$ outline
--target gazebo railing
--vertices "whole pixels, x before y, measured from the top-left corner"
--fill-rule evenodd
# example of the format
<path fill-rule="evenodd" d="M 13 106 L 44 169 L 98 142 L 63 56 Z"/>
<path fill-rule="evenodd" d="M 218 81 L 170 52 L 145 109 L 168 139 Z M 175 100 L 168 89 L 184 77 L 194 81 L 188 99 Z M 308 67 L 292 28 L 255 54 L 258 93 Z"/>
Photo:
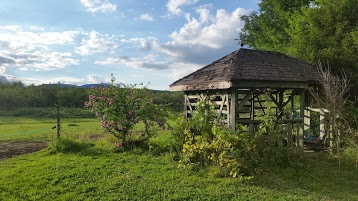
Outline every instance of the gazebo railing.
<path fill-rule="evenodd" d="M 284 130 L 283 139 L 287 140 L 287 146 L 290 147 L 294 146 L 299 147 L 303 147 L 303 139 L 304 141 L 303 134 L 303 120 L 301 119 L 279 119 L 274 121 L 280 124 L 283 124 Z M 249 133 L 253 135 L 260 129 L 259 126 L 263 121 L 261 120 L 254 120 L 241 119 L 237 120 L 237 123 L 243 125 L 248 126 Z"/>

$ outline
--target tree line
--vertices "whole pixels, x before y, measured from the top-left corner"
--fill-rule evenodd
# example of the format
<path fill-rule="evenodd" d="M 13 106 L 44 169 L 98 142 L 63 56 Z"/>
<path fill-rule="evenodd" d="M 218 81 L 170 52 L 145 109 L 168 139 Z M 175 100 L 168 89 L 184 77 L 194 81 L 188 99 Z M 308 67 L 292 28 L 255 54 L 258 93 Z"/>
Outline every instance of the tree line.
<path fill-rule="evenodd" d="M 244 44 L 246 44 L 255 49 L 274 50 L 281 52 L 306 61 L 317 66 L 319 59 L 325 66 L 329 65 L 334 75 L 341 75 L 342 70 L 351 78 L 350 81 L 352 85 L 350 92 L 351 99 L 358 98 L 358 0 L 262 0 L 259 4 L 259 11 L 253 11 L 248 15 L 240 16 L 245 24 L 240 37 Z"/>
<path fill-rule="evenodd" d="M 15 82 L 10 82 L 0 83 L 0 110 L 13 110 L 19 108 L 43 108 L 54 107 L 57 103 L 62 107 L 84 108 L 84 103 L 88 100 L 88 89 L 74 86 L 66 86 L 59 84 L 38 85 L 40 86 L 33 85 L 25 86 L 20 80 Z M 171 110 L 180 111 L 183 106 L 183 94 L 179 92 L 148 90 L 148 95 L 151 96 L 156 97 L 156 104 L 166 107 Z"/>

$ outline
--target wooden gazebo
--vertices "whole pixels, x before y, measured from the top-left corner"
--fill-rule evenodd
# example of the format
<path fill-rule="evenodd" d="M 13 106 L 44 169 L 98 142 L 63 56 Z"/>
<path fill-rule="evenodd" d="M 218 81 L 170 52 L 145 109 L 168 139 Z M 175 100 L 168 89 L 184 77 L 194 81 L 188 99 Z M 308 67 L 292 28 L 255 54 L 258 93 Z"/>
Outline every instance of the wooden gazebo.
<path fill-rule="evenodd" d="M 170 91 L 184 91 L 185 96 L 184 107 L 184 111 L 185 117 L 190 117 L 195 110 L 196 104 L 202 95 L 210 96 L 213 103 L 215 103 L 218 114 L 218 120 L 234 130 L 237 124 L 245 124 L 249 129 L 250 133 L 254 133 L 260 122 L 260 116 L 264 115 L 267 110 L 267 106 L 271 104 L 270 111 L 274 110 L 276 115 L 277 121 L 286 125 L 287 137 L 289 145 L 303 146 L 303 135 L 309 135 L 309 110 L 307 110 L 309 97 L 306 89 L 317 80 L 317 71 L 316 67 L 302 61 L 278 52 L 247 49 L 242 48 L 176 81 L 170 85 Z"/>

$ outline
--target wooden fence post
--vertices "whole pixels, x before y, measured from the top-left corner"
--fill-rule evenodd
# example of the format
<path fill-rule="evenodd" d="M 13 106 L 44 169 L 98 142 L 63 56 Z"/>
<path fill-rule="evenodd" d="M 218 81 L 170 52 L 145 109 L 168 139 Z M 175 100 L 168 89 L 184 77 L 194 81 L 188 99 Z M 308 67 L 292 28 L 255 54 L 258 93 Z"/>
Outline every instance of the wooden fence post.
<path fill-rule="evenodd" d="M 59 105 L 55 105 L 57 106 L 57 138 L 60 138 L 60 132 L 61 128 L 60 121 L 60 106 Z"/>

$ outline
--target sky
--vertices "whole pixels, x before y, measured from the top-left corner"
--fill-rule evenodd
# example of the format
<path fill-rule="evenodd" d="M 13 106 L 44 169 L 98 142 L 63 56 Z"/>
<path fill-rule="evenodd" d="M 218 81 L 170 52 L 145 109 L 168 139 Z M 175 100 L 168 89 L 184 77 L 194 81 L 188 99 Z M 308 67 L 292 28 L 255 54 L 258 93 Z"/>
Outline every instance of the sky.
<path fill-rule="evenodd" d="M 168 90 L 170 84 L 188 74 L 217 60 L 233 51 L 240 48 L 237 39 L 244 24 L 239 17 L 258 9 L 258 0 L 142 0 L 138 1 L 130 0 L 4 0 L 0 2 L 0 81 L 20 81 L 27 85 L 32 84 L 38 85 L 52 83 L 59 83 L 80 85 L 84 84 L 107 83 L 111 81 L 111 73 L 115 77 L 117 82 L 122 82 L 126 84 L 143 83 L 152 89 L 163 90 Z"/>

